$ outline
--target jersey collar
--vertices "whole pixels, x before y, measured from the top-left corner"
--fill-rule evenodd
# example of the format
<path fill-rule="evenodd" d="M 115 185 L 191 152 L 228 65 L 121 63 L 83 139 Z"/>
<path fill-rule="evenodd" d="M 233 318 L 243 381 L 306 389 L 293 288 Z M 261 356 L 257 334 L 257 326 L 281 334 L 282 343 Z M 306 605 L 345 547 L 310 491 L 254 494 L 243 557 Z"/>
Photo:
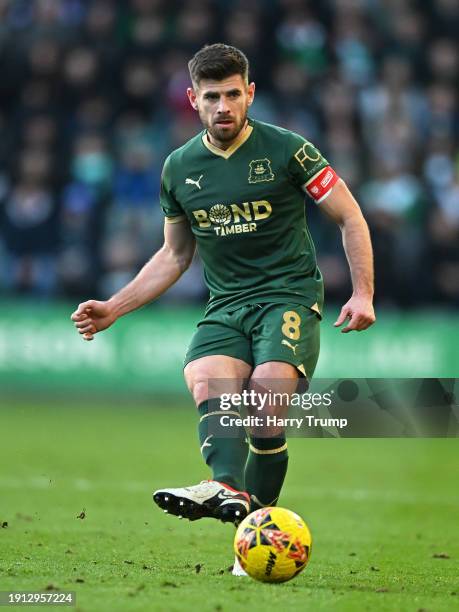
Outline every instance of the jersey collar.
<path fill-rule="evenodd" d="M 234 143 L 226 150 L 221 149 L 212 144 L 208 139 L 207 134 L 205 130 L 202 136 L 202 141 L 205 147 L 214 154 L 221 157 L 227 159 L 241 147 L 248 139 L 252 133 L 253 129 L 250 120 L 249 120 L 245 129 L 241 131 Z"/>

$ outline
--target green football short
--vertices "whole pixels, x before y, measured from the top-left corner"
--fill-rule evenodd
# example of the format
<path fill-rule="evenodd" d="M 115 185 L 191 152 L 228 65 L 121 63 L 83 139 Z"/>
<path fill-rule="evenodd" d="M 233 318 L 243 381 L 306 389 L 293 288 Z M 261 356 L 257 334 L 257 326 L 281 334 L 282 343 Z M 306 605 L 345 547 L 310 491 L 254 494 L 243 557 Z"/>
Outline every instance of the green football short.
<path fill-rule="evenodd" d="M 225 355 L 242 360 L 254 367 L 265 362 L 274 361 L 286 362 L 295 366 L 303 377 L 311 379 L 318 360 L 320 345 L 320 321 L 317 313 L 302 305 L 292 304 L 265 303 L 244 306 L 234 311 L 216 311 L 205 317 L 199 323 L 188 348 L 184 363 L 185 367 L 189 362 L 205 356 L 216 355 Z"/>

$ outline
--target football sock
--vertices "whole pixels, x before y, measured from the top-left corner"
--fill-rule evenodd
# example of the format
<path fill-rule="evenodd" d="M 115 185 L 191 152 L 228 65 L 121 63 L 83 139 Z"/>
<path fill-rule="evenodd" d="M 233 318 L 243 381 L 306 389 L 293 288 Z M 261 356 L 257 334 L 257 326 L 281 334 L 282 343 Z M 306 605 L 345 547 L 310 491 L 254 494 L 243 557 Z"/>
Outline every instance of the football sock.
<path fill-rule="evenodd" d="M 244 470 L 248 452 L 245 430 L 243 426 L 238 427 L 234 426 L 229 427 L 221 425 L 220 420 L 223 414 L 234 418 L 241 417 L 236 407 L 222 412 L 216 400 L 209 400 L 201 403 L 198 407 L 200 418 L 198 430 L 201 452 L 207 464 L 212 469 L 212 479 L 230 486 L 239 491 L 244 491 Z"/>
<path fill-rule="evenodd" d="M 271 438 L 250 437 L 249 454 L 245 470 L 245 486 L 251 497 L 251 512 L 261 507 L 276 505 L 284 480 L 287 471 L 288 459 L 287 443 L 284 435 Z"/>

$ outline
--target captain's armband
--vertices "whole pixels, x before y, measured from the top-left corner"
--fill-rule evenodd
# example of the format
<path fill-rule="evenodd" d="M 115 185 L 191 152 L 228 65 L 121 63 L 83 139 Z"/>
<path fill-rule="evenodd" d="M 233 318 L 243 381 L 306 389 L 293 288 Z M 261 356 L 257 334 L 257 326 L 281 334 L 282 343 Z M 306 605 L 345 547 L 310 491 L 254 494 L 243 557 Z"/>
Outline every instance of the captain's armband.
<path fill-rule="evenodd" d="M 333 187 L 339 179 L 339 177 L 331 166 L 326 166 L 311 178 L 303 187 L 304 191 L 317 203 L 319 203 L 325 199 L 330 193 Z"/>

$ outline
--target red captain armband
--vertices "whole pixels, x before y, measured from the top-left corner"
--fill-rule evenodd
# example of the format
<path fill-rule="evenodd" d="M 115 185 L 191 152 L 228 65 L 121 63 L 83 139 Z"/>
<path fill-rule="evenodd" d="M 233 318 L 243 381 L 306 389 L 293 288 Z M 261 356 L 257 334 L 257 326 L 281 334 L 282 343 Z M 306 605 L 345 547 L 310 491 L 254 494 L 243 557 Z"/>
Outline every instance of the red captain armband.
<path fill-rule="evenodd" d="M 327 166 L 320 171 L 311 179 L 305 184 L 305 191 L 313 198 L 316 203 L 319 203 L 327 197 L 333 187 L 339 179 L 339 177 L 331 167 Z"/>

